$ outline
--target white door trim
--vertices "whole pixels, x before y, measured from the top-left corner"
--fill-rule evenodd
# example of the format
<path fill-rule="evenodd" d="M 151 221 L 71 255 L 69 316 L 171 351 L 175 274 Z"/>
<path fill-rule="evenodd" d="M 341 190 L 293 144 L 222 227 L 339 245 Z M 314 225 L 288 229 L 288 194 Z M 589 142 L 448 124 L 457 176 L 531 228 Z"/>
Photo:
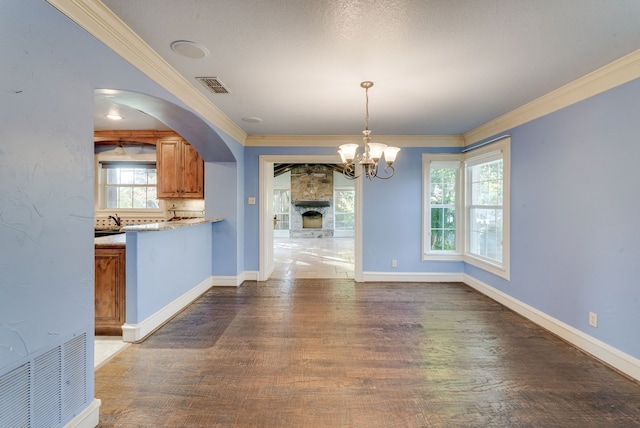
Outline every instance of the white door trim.
<path fill-rule="evenodd" d="M 259 160 L 259 193 L 259 264 L 258 281 L 266 281 L 273 272 L 274 265 L 273 244 L 273 208 L 269 198 L 273 191 L 273 164 L 278 163 L 339 163 L 339 158 L 335 155 L 260 155 Z M 355 280 L 359 282 L 363 281 L 362 264 L 362 212 L 361 208 L 362 190 L 361 180 L 357 179 L 355 183 L 355 225 L 354 236 Z"/>

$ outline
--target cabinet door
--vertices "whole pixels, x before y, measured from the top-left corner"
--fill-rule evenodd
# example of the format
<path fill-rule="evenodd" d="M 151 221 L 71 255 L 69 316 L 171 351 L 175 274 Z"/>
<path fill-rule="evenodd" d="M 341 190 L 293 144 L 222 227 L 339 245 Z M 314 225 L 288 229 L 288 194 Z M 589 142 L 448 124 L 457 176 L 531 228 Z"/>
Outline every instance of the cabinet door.
<path fill-rule="evenodd" d="M 156 146 L 156 158 L 158 177 L 158 198 L 180 197 L 181 193 L 182 179 L 182 142 L 179 138 L 172 140 L 159 140 Z"/>
<path fill-rule="evenodd" d="M 95 335 L 109 335 L 122 336 L 122 326 L 125 322 L 125 280 L 126 276 L 125 269 L 125 249 L 107 248 L 96 248 L 95 253 Z"/>
<path fill-rule="evenodd" d="M 204 196 L 203 188 L 204 182 L 204 164 L 203 160 L 195 148 L 188 143 L 184 141 L 183 150 L 183 183 L 182 188 L 184 197 L 191 198 L 203 198 Z"/>

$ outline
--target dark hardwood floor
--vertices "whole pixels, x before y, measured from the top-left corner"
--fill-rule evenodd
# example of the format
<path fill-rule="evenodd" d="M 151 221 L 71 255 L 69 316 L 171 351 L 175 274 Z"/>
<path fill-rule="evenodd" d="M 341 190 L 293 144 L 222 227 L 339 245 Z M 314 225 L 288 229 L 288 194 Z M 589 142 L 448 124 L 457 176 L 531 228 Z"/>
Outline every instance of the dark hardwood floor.
<path fill-rule="evenodd" d="M 102 400 L 100 427 L 501 427 L 640 427 L 640 386 L 495 302 L 462 284 L 356 284 L 350 280 L 306 280 L 248 282 L 239 288 L 213 288 L 143 343 L 130 346 L 96 371 L 95 396 Z"/>

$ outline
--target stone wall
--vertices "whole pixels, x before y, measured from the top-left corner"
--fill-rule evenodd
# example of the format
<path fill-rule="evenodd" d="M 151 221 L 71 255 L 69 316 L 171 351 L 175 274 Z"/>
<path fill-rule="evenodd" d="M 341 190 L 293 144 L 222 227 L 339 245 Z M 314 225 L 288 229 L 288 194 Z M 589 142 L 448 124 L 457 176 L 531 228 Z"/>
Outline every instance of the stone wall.
<path fill-rule="evenodd" d="M 333 236 L 334 229 L 333 202 L 333 173 L 331 169 L 322 165 L 300 165 L 291 170 L 291 200 L 292 202 L 290 224 L 290 237 L 296 237 L 320 238 Z M 303 228 L 302 214 L 309 211 L 315 211 L 322 214 L 322 228 Z M 318 207 L 296 206 L 295 204 L 303 201 L 325 201 L 329 202 L 329 207 Z"/>

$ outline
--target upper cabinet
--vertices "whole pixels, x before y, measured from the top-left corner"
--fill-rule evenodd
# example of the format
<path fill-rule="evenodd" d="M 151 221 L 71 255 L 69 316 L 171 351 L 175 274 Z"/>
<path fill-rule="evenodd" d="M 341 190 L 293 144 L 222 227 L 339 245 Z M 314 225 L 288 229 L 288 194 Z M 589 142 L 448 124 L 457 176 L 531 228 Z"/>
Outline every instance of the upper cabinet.
<path fill-rule="evenodd" d="M 181 138 L 160 138 L 156 144 L 156 148 L 158 179 L 158 198 L 181 198 L 200 199 L 204 198 L 204 163 L 202 158 L 194 148 L 188 142 Z"/>
<path fill-rule="evenodd" d="M 151 145 L 156 147 L 157 191 L 159 199 L 177 198 L 204 199 L 204 161 L 197 151 L 190 144 L 174 131 L 170 130 L 111 130 L 109 131 L 94 131 L 94 141 L 96 146 L 128 146 Z"/>

